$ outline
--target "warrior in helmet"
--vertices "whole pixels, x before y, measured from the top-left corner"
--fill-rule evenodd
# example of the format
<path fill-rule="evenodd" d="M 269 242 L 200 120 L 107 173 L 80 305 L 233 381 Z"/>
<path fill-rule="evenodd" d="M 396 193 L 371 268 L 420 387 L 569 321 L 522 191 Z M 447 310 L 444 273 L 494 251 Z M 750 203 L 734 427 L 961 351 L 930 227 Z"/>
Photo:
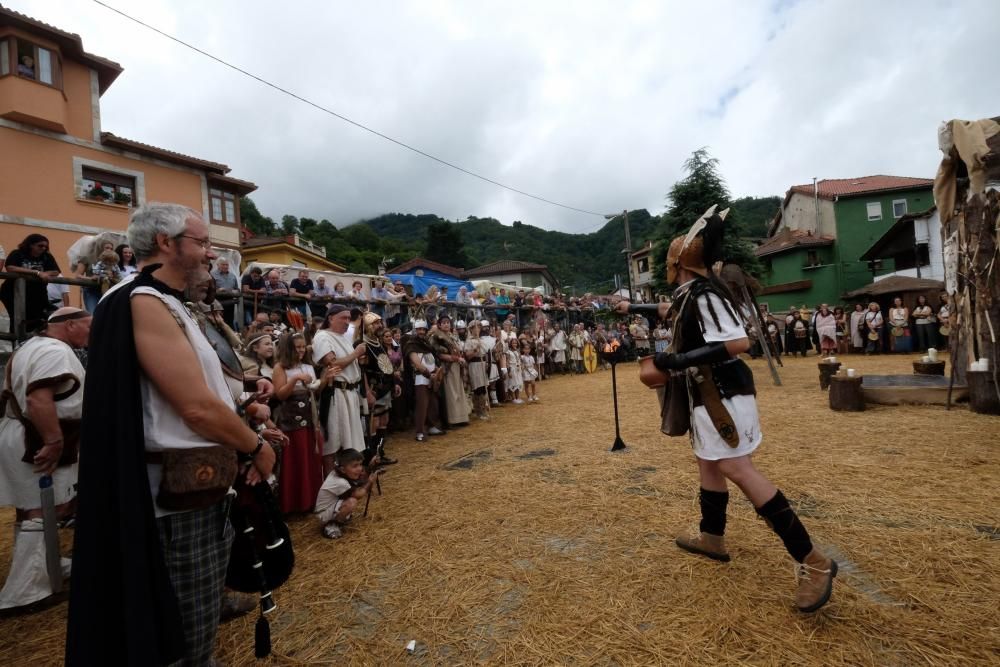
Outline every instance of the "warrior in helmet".
<path fill-rule="evenodd" d="M 363 340 L 366 346 L 365 361 L 362 366 L 367 387 L 374 397 L 374 401 L 369 409 L 365 456 L 367 464 L 377 456 L 380 463 L 386 465 L 395 464 L 396 460 L 386 455 L 385 447 L 388 437 L 389 416 L 393 398 L 401 396 L 401 388 L 395 378 L 393 365 L 388 355 L 386 340 L 391 344 L 391 331 L 384 327 L 382 317 L 373 312 L 367 312 L 362 315 L 363 331 Z M 385 334 L 389 332 L 389 339 Z"/>
<path fill-rule="evenodd" d="M 616 307 L 620 314 L 644 312 L 664 318 L 673 317 L 673 339 L 665 352 L 658 353 L 653 360 L 657 370 L 674 375 L 670 391 L 687 388 L 689 397 L 679 404 L 688 406 L 691 441 L 699 467 L 701 520 L 698 533 L 677 537 L 676 544 L 680 549 L 726 563 L 731 559 L 723 540 L 729 496 L 727 482 L 731 481 L 739 487 L 778 536 L 797 563 L 799 577 L 796 604 L 801 612 L 813 612 L 829 601 L 838 564 L 814 548 L 809 535 L 783 494 L 753 465 L 751 456 L 762 440 L 752 372 L 738 356 L 749 349 L 749 342 L 729 289 L 717 278 L 712 266 L 722 259 L 723 222 L 729 209 L 717 213 L 714 205 L 698 220 L 686 235 L 673 239 L 667 255 L 667 282 L 677 285 L 672 304 L 631 305 L 624 301 Z"/>

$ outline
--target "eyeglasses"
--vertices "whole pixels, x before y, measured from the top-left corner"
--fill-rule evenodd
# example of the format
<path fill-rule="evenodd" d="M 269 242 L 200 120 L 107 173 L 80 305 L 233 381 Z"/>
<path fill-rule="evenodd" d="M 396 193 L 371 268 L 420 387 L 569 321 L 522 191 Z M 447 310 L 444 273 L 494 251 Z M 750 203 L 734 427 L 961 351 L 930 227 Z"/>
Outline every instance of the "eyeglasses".
<path fill-rule="evenodd" d="M 200 238 L 189 235 L 184 234 L 180 234 L 174 238 L 186 238 L 195 241 L 201 248 L 206 250 L 211 248 L 211 238 Z"/>

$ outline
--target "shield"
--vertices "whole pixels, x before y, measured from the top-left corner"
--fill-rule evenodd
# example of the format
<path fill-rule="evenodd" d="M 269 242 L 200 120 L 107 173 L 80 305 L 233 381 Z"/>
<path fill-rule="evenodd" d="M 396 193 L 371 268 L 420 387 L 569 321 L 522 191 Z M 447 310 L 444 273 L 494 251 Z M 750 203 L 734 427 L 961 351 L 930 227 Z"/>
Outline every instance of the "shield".
<path fill-rule="evenodd" d="M 377 363 L 380 370 L 383 374 L 392 375 L 394 371 L 393 365 L 388 355 L 384 352 L 383 352 L 377 356 Z"/>
<path fill-rule="evenodd" d="M 592 343 L 590 342 L 586 342 L 583 348 L 582 354 L 584 366 L 588 373 L 593 373 L 597 370 L 598 364 L 598 359 L 596 351 Z"/>

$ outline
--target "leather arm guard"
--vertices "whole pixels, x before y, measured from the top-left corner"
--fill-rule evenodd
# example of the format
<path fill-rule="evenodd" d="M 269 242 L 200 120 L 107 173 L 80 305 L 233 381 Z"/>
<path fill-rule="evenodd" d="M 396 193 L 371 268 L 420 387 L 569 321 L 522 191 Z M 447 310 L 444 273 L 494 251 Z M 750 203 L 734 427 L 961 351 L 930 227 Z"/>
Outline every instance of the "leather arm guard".
<path fill-rule="evenodd" d="M 659 303 L 651 304 L 633 304 L 629 303 L 628 310 L 629 314 L 636 313 L 654 316 L 654 317 L 658 316 L 659 308 Z"/>
<path fill-rule="evenodd" d="M 654 356 L 654 366 L 664 372 L 698 366 L 715 364 L 728 361 L 731 357 L 724 342 L 713 342 L 686 352 L 675 353 L 661 352 Z"/>

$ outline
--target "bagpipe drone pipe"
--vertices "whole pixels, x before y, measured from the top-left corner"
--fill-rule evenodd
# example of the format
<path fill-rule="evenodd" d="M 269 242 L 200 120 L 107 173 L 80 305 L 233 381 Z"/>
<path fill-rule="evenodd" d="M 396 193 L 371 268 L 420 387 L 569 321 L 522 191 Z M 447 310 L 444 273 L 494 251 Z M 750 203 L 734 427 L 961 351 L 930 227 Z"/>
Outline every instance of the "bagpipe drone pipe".
<path fill-rule="evenodd" d="M 231 589 L 246 593 L 258 593 L 260 597 L 260 612 L 255 631 L 255 654 L 258 659 L 270 654 L 270 629 L 265 616 L 277 608 L 272 592 L 286 582 L 294 567 L 294 553 L 288 528 L 284 521 L 277 501 L 269 485 L 265 482 L 249 485 L 243 472 L 234 485 L 236 494 L 230 509 L 230 519 L 235 532 L 225 583 Z"/>

